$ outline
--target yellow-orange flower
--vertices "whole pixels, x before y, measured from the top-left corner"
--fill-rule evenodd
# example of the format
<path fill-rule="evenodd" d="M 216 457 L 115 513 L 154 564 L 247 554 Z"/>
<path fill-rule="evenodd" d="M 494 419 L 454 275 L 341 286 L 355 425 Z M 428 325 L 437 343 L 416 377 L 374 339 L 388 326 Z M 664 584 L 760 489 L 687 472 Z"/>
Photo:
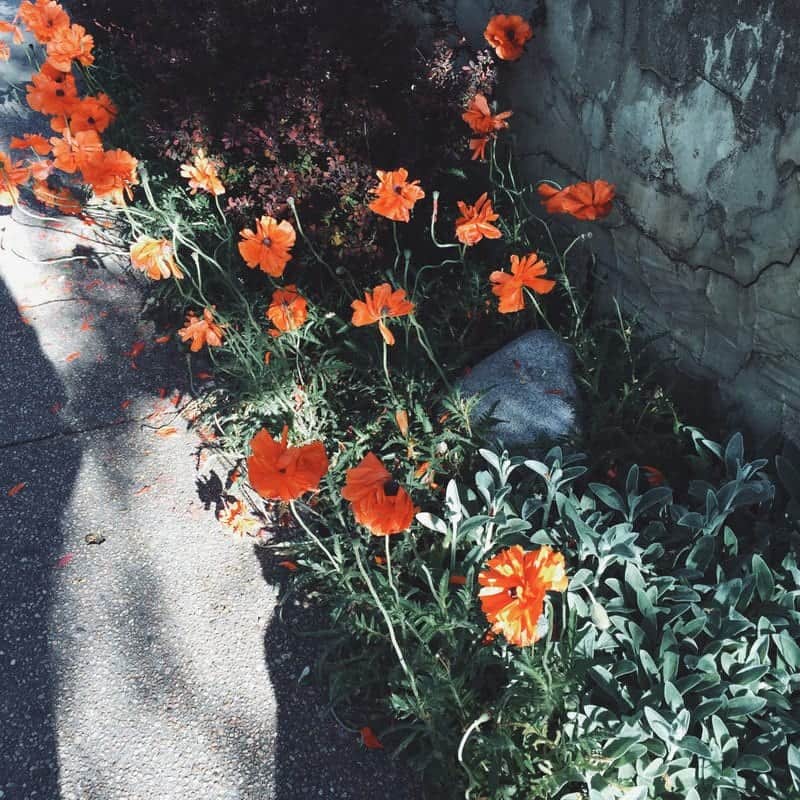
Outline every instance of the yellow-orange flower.
<path fill-rule="evenodd" d="M 490 280 L 494 285 L 491 290 L 499 299 L 499 312 L 504 313 L 510 313 L 522 310 L 525 306 L 523 289 L 526 287 L 539 294 L 548 294 L 555 286 L 555 280 L 543 278 L 548 268 L 535 252 L 521 258 L 512 254 L 510 258 L 511 268 L 511 274 L 500 271 L 493 271 L 490 276 Z"/>
<path fill-rule="evenodd" d="M 119 205 L 125 205 L 125 195 L 131 200 L 133 195 L 132 187 L 139 182 L 136 172 L 138 160 L 126 151 L 118 149 L 94 154 L 83 162 L 80 167 L 84 179 L 92 188 L 95 196 L 99 198 L 106 198 Z"/>
<path fill-rule="evenodd" d="M 38 134 L 25 134 L 21 137 L 12 137 L 10 144 L 10 149 L 32 149 L 38 155 L 43 156 L 49 154 L 53 148 L 47 138 Z"/>
<path fill-rule="evenodd" d="M 549 546 L 542 546 L 539 550 L 525 551 L 520 545 L 513 545 L 489 560 L 485 569 L 478 574 L 478 581 L 481 586 L 479 594 L 482 609 L 495 634 L 503 634 L 509 643 L 520 646 L 530 646 L 541 637 L 540 620 L 542 616 L 545 595 L 549 591 L 565 591 L 568 585 L 563 554 L 554 552 Z"/>
<path fill-rule="evenodd" d="M 28 0 L 24 0 L 19 7 L 18 16 L 28 30 L 32 33 L 39 43 L 47 44 L 59 30 L 70 25 L 70 18 L 62 6 L 53 0 L 36 0 L 35 4 Z"/>
<path fill-rule="evenodd" d="M 12 206 L 16 204 L 19 197 L 19 192 L 18 187 L 27 181 L 29 176 L 29 169 L 18 162 L 14 162 L 8 155 L 0 152 L 0 206 Z"/>
<path fill-rule="evenodd" d="M 223 328 L 215 322 L 211 308 L 205 308 L 202 317 L 198 318 L 193 311 L 189 311 L 185 320 L 185 326 L 177 331 L 183 342 L 192 341 L 190 348 L 191 352 L 198 352 L 204 345 L 213 346 L 222 346 Z"/>
<path fill-rule="evenodd" d="M 96 96 L 91 96 L 76 100 L 71 107 L 67 115 L 54 116 L 51 121 L 51 128 L 58 133 L 67 129 L 74 134 L 83 131 L 92 130 L 103 133 L 115 119 L 117 114 L 117 108 L 111 99 L 103 92 Z"/>
<path fill-rule="evenodd" d="M 66 131 L 64 137 L 52 137 L 50 141 L 54 158 L 54 167 L 70 174 L 81 170 L 96 157 L 101 156 L 103 151 L 102 142 L 97 132 L 93 130 L 79 132 L 73 135 Z"/>
<path fill-rule="evenodd" d="M 581 182 L 567 186 L 560 190 L 548 184 L 541 184 L 537 190 L 548 213 L 566 213 L 577 219 L 590 221 L 605 217 L 611 213 L 613 200 L 615 196 L 615 186 L 603 180 L 596 180 L 592 182 Z"/>
<path fill-rule="evenodd" d="M 86 67 L 94 63 L 94 56 L 92 52 L 94 44 L 93 37 L 87 33 L 83 26 L 76 24 L 57 27 L 46 45 L 48 62 L 56 69 L 65 72 L 70 71 L 73 59 Z"/>
<path fill-rule="evenodd" d="M 407 300 L 405 289 L 393 289 L 389 283 L 384 283 L 377 286 L 371 291 L 366 291 L 364 300 L 356 300 L 351 303 L 353 310 L 352 324 L 358 327 L 377 323 L 381 334 L 387 345 L 392 346 L 395 342 L 394 337 L 385 322 L 386 318 L 405 316 L 413 312 L 414 304 Z"/>
<path fill-rule="evenodd" d="M 165 279 L 171 276 L 177 279 L 183 279 L 184 275 L 175 261 L 173 246 L 168 239 L 157 239 L 146 236 L 141 236 L 130 246 L 130 256 L 132 266 L 144 272 L 149 279 L 156 280 Z"/>
<path fill-rule="evenodd" d="M 410 221 L 410 213 L 417 201 L 425 197 L 425 193 L 419 186 L 419 180 L 408 182 L 408 171 L 404 168 L 400 168 L 394 171 L 376 171 L 380 183 L 369 191 L 377 196 L 369 205 L 370 209 L 376 213 L 395 221 L 406 222 Z"/>
<path fill-rule="evenodd" d="M 494 48 L 497 55 L 501 60 L 518 60 L 523 53 L 526 42 L 532 38 L 533 34 L 531 26 L 520 15 L 512 15 L 498 14 L 491 18 L 484 32 L 484 36 L 487 42 Z"/>
<path fill-rule="evenodd" d="M 487 193 L 483 193 L 472 207 L 460 200 L 457 204 L 461 215 L 456 221 L 456 236 L 463 244 L 471 246 L 477 243 L 483 238 L 496 239 L 502 236 L 501 231 L 490 223 L 499 219 L 499 215 L 495 213 Z"/>
<path fill-rule="evenodd" d="M 328 460 L 322 441 L 315 441 L 308 444 L 294 447 L 288 446 L 288 427 L 284 426 L 280 440 L 276 440 L 263 428 L 251 441 L 251 455 L 247 461 L 248 476 L 251 486 L 261 496 L 268 499 L 294 500 L 306 492 L 317 490 L 320 481 L 328 469 Z"/>
<path fill-rule="evenodd" d="M 47 115 L 65 116 L 69 115 L 78 98 L 77 87 L 73 76 L 50 69 L 45 69 L 46 65 L 38 72 L 33 74 L 31 78 L 32 83 L 26 86 L 27 94 L 27 101 L 31 109 Z"/>
<path fill-rule="evenodd" d="M 220 195 L 225 193 L 225 189 L 218 175 L 215 163 L 205 156 L 204 151 L 200 149 L 194 159 L 192 164 L 182 164 L 180 171 L 181 176 L 188 179 L 189 186 L 193 195 L 200 189 L 214 195 Z"/>
<path fill-rule="evenodd" d="M 350 501 L 355 520 L 369 529 L 373 535 L 387 536 L 408 530 L 419 510 L 413 503 L 406 490 L 395 481 L 374 453 L 369 452 L 356 467 L 347 471 L 345 487 L 341 490 L 343 498 Z"/>
<path fill-rule="evenodd" d="M 271 336 L 278 337 L 284 332 L 296 330 L 302 326 L 307 318 L 307 301 L 298 293 L 295 285 L 288 285 L 284 288 L 275 290 L 272 296 L 270 305 L 267 310 L 266 315 L 275 327 L 269 331 Z"/>
<path fill-rule="evenodd" d="M 241 241 L 238 245 L 239 251 L 249 268 L 258 268 L 273 277 L 280 277 L 283 273 L 288 262 L 292 257 L 290 251 L 296 240 L 296 234 L 292 224 L 285 220 L 279 222 L 271 216 L 262 216 L 256 223 L 255 230 L 247 228 L 240 231 Z"/>
<path fill-rule="evenodd" d="M 474 96 L 462 117 L 469 126 L 473 132 L 480 134 L 490 134 L 508 127 L 507 119 L 512 115 L 513 111 L 507 111 L 492 115 L 487 99 L 483 94 L 479 93 Z"/>

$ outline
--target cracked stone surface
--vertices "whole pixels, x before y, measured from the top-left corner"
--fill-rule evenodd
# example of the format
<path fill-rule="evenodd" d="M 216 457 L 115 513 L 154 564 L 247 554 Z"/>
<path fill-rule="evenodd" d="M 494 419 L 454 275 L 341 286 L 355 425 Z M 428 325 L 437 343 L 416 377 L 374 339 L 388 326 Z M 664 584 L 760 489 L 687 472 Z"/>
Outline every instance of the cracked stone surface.
<path fill-rule="evenodd" d="M 0 331 L 4 344 L 0 367 L 0 799 L 9 800 L 287 800 L 387 798 L 409 800 L 417 795 L 413 782 L 384 752 L 364 750 L 356 733 L 336 725 L 327 709 L 325 693 L 303 674 L 317 656 L 314 646 L 277 617 L 276 601 L 283 571 L 254 539 L 233 539 L 203 504 L 196 486 L 199 439 L 182 418 L 188 371 L 174 333 L 140 321 L 141 284 L 121 271 L 94 227 L 67 220 L 53 228 L 16 211 L 0 216 Z M 9 135 L 32 129 L 11 103 L 0 108 L 0 151 Z M 0 0 L 0 18 L 10 19 L 15 9 Z"/>
<path fill-rule="evenodd" d="M 617 184 L 618 208 L 605 222 L 573 225 L 573 231 L 593 230 L 595 248 L 611 292 L 653 333 L 667 332 L 663 355 L 676 358 L 679 371 L 710 383 L 723 408 L 761 435 L 779 432 L 800 439 L 800 133 L 800 52 L 793 42 L 800 13 L 792 0 L 759 0 L 731 3 L 720 0 L 509 0 L 500 5 L 489 0 L 440 0 L 436 5 L 456 23 L 474 46 L 486 46 L 481 34 L 491 13 L 518 13 L 537 21 L 535 37 L 520 62 L 501 66 L 502 108 L 514 108 L 512 126 L 528 177 L 570 181 L 604 178 Z"/>

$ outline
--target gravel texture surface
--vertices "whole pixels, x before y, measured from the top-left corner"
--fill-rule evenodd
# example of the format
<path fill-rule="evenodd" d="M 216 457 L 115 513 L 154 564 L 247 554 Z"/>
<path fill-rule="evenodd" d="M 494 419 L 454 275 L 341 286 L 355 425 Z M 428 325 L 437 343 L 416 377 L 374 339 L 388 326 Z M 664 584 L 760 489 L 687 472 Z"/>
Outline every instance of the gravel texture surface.
<path fill-rule="evenodd" d="M 4 344 L 0 361 L 0 799 L 15 800 L 305 800 L 320 798 L 413 800 L 413 782 L 383 752 L 364 750 L 357 735 L 336 725 L 326 710 L 324 692 L 301 676 L 315 653 L 274 615 L 281 570 L 250 540 L 235 539 L 223 529 L 197 493 L 198 439 L 178 413 L 185 403 L 187 370 L 173 333 L 139 321 L 141 289 L 135 280 L 106 268 L 95 230 L 72 223 L 57 231 L 16 213 L 0 217 L 0 332 Z M 0 110 L 0 141 L 26 127 L 8 105 Z M 11 18 L 14 7 L 0 1 L 0 18 Z M 41 263 L 88 253 L 90 259 Z M 172 333 L 170 342 L 154 341 Z"/>

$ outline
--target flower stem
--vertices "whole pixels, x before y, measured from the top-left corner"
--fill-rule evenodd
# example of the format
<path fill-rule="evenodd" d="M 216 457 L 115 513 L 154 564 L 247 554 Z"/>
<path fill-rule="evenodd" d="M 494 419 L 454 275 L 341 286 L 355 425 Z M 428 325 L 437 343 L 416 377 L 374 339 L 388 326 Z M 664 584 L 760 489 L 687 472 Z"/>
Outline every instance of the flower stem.
<path fill-rule="evenodd" d="M 419 342 L 426 354 L 437 370 L 442 380 L 448 391 L 452 391 L 452 387 L 442 368 L 439 364 L 434 354 L 430 343 L 424 330 L 412 314 L 410 318 L 412 324 L 415 328 Z"/>
<path fill-rule="evenodd" d="M 295 518 L 300 526 L 319 548 L 323 551 L 330 561 L 334 569 L 337 573 L 341 572 L 340 565 L 318 537 L 313 533 L 304 521 L 298 511 L 294 500 L 289 501 L 290 508 Z"/>
<path fill-rule="evenodd" d="M 397 640 L 393 624 L 389 615 L 379 597 L 364 567 L 360 554 L 360 547 L 357 542 L 354 546 L 354 552 L 358 569 L 369 590 L 372 597 L 383 616 L 387 626 L 391 642 L 403 670 L 409 681 L 412 692 L 421 709 L 422 701 L 417 687 L 415 678 L 407 664 L 402 651 Z"/>

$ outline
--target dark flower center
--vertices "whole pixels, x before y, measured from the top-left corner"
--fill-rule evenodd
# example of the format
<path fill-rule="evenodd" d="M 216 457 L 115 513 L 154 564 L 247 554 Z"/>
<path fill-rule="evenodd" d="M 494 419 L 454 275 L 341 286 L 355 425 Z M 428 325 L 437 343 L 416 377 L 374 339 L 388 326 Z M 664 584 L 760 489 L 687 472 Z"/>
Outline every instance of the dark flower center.
<path fill-rule="evenodd" d="M 517 587 L 510 587 L 508 590 L 509 595 L 512 599 L 516 599 L 518 596 L 518 591 Z"/>
<path fill-rule="evenodd" d="M 516 30 L 513 26 L 506 29 L 506 36 L 510 42 L 514 43 L 516 38 Z"/>
<path fill-rule="evenodd" d="M 61 97 L 65 96 L 65 94 L 64 90 L 61 89 L 57 89 L 55 93 L 57 95 L 55 96 Z"/>
<path fill-rule="evenodd" d="M 262 245 L 266 247 L 271 247 L 272 243 L 272 241 L 270 237 L 266 236 L 262 239 Z"/>
<path fill-rule="evenodd" d="M 87 120 L 88 124 L 93 125 L 96 123 L 94 117 L 90 116 Z"/>
<path fill-rule="evenodd" d="M 383 486 L 383 491 L 386 496 L 397 496 L 400 486 L 398 482 L 392 479 L 385 482 Z"/>
<path fill-rule="evenodd" d="M 402 185 L 398 185 L 394 186 L 394 191 L 397 195 L 401 194 L 403 189 Z"/>

